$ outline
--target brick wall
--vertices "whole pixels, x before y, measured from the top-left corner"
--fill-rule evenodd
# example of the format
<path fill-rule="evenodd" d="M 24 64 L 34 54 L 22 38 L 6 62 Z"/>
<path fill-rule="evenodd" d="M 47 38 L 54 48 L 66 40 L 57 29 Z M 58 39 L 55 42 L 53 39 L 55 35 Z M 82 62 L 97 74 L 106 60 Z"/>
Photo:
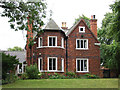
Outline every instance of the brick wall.
<path fill-rule="evenodd" d="M 76 58 L 88 58 L 89 66 L 89 72 L 87 72 L 92 74 L 99 75 L 100 75 L 100 53 L 99 46 L 95 46 L 94 43 L 98 42 L 87 27 L 83 21 L 81 19 L 81 21 L 69 35 L 68 42 L 68 68 L 69 66 L 68 71 L 70 71 L 74 72 L 76 69 Z M 83 39 L 88 39 L 88 50 L 77 50 L 76 47 L 76 39 Z M 85 33 L 79 33 L 79 26 L 85 26 Z M 84 37 L 82 38 L 81 35 L 84 35 Z M 82 73 L 77 73 L 80 74 Z"/>

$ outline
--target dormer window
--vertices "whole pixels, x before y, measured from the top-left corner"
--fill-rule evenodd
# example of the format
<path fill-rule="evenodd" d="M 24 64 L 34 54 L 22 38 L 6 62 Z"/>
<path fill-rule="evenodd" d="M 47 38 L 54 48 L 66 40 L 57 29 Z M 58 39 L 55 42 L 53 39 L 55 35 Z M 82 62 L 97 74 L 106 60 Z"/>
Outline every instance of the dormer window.
<path fill-rule="evenodd" d="M 79 32 L 85 32 L 85 27 L 83 26 L 79 26 Z"/>

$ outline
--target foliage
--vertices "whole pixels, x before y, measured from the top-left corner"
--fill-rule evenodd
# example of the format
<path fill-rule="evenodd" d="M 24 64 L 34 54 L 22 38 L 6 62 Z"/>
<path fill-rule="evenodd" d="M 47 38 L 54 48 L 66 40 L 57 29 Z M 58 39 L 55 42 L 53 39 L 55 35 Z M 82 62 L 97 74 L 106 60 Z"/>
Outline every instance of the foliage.
<path fill-rule="evenodd" d="M 99 28 L 98 33 L 98 38 L 101 43 L 100 50 L 101 48 L 101 64 L 102 62 L 105 67 L 109 67 L 111 69 L 116 69 L 117 71 L 116 73 L 117 75 L 120 74 L 120 66 L 119 68 L 120 62 L 120 57 L 119 59 L 120 51 L 120 1 L 117 2 L 116 0 L 115 3 L 111 5 L 110 6 L 112 10 L 112 12 L 111 13 L 107 13 L 106 12 L 105 17 L 102 22 L 102 26 L 103 27 Z"/>
<path fill-rule="evenodd" d="M 7 77 L 7 73 L 10 73 L 10 71 L 13 71 L 14 73 L 15 69 L 15 68 L 19 62 L 17 58 L 16 60 L 16 56 L 13 56 L 7 55 L 4 53 L 2 53 L 2 79 L 4 79 L 4 81 Z"/>
<path fill-rule="evenodd" d="M 38 77 L 39 71 L 36 64 L 35 65 L 31 65 L 26 67 L 26 72 L 27 74 L 29 79 L 37 79 Z"/>
<path fill-rule="evenodd" d="M 44 25 L 44 23 L 42 19 L 46 17 L 46 4 L 44 0 L 39 0 L 32 2 L 30 2 L 30 0 L 25 1 L 27 2 L 21 1 L 22 2 L 18 1 L 13 1 L 15 2 L 10 1 L 2 2 L 1 0 L 0 5 L 0 7 L 4 9 L 4 11 L 3 11 L 1 16 L 6 17 L 10 18 L 9 19 L 9 21 L 8 21 L 10 24 L 11 29 L 15 29 L 16 31 L 21 30 L 28 30 L 28 26 L 27 17 L 29 17 L 30 24 L 32 24 L 32 27 L 34 31 L 38 31 L 40 28 L 40 26 Z"/>
<path fill-rule="evenodd" d="M 11 73 L 12 74 L 7 74 L 7 75 L 5 79 L 2 79 L 2 84 L 6 84 L 15 82 L 17 80 L 17 76 L 15 76 L 15 75 Z"/>
<path fill-rule="evenodd" d="M 88 77 L 87 78 L 91 79 L 95 79 L 100 78 L 98 76 L 89 74 L 87 74 L 83 75 Z"/>
<path fill-rule="evenodd" d="M 66 75 L 70 78 L 75 78 L 76 76 L 77 75 L 73 72 L 66 72 Z"/>
<path fill-rule="evenodd" d="M 8 51 L 23 51 L 23 49 L 21 47 L 15 46 L 12 48 L 8 48 Z"/>
<path fill-rule="evenodd" d="M 23 80 L 28 79 L 28 77 L 27 73 L 23 73 L 21 76 L 21 77 Z"/>
<path fill-rule="evenodd" d="M 90 23 L 89 20 L 91 19 L 82 14 L 82 16 L 79 15 L 79 17 L 75 19 L 74 25 L 75 24 L 81 19 L 84 19 L 88 27 L 90 28 Z"/>

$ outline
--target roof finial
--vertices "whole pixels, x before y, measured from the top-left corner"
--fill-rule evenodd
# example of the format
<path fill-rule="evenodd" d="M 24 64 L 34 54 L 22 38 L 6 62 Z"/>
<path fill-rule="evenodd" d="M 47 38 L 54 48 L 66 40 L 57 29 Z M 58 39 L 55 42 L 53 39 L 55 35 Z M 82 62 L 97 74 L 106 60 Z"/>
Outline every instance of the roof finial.
<path fill-rule="evenodd" d="M 52 10 L 48 11 L 50 12 L 50 20 L 51 20 L 53 12 Z"/>

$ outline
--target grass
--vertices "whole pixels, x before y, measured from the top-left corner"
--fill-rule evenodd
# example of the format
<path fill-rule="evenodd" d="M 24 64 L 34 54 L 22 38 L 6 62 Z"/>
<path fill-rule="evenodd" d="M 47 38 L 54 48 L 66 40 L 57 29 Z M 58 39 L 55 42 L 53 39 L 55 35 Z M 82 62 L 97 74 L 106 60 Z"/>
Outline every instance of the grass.
<path fill-rule="evenodd" d="M 14 83 L 1 86 L 4 88 L 118 88 L 118 79 L 41 79 L 37 80 L 19 80 Z"/>

